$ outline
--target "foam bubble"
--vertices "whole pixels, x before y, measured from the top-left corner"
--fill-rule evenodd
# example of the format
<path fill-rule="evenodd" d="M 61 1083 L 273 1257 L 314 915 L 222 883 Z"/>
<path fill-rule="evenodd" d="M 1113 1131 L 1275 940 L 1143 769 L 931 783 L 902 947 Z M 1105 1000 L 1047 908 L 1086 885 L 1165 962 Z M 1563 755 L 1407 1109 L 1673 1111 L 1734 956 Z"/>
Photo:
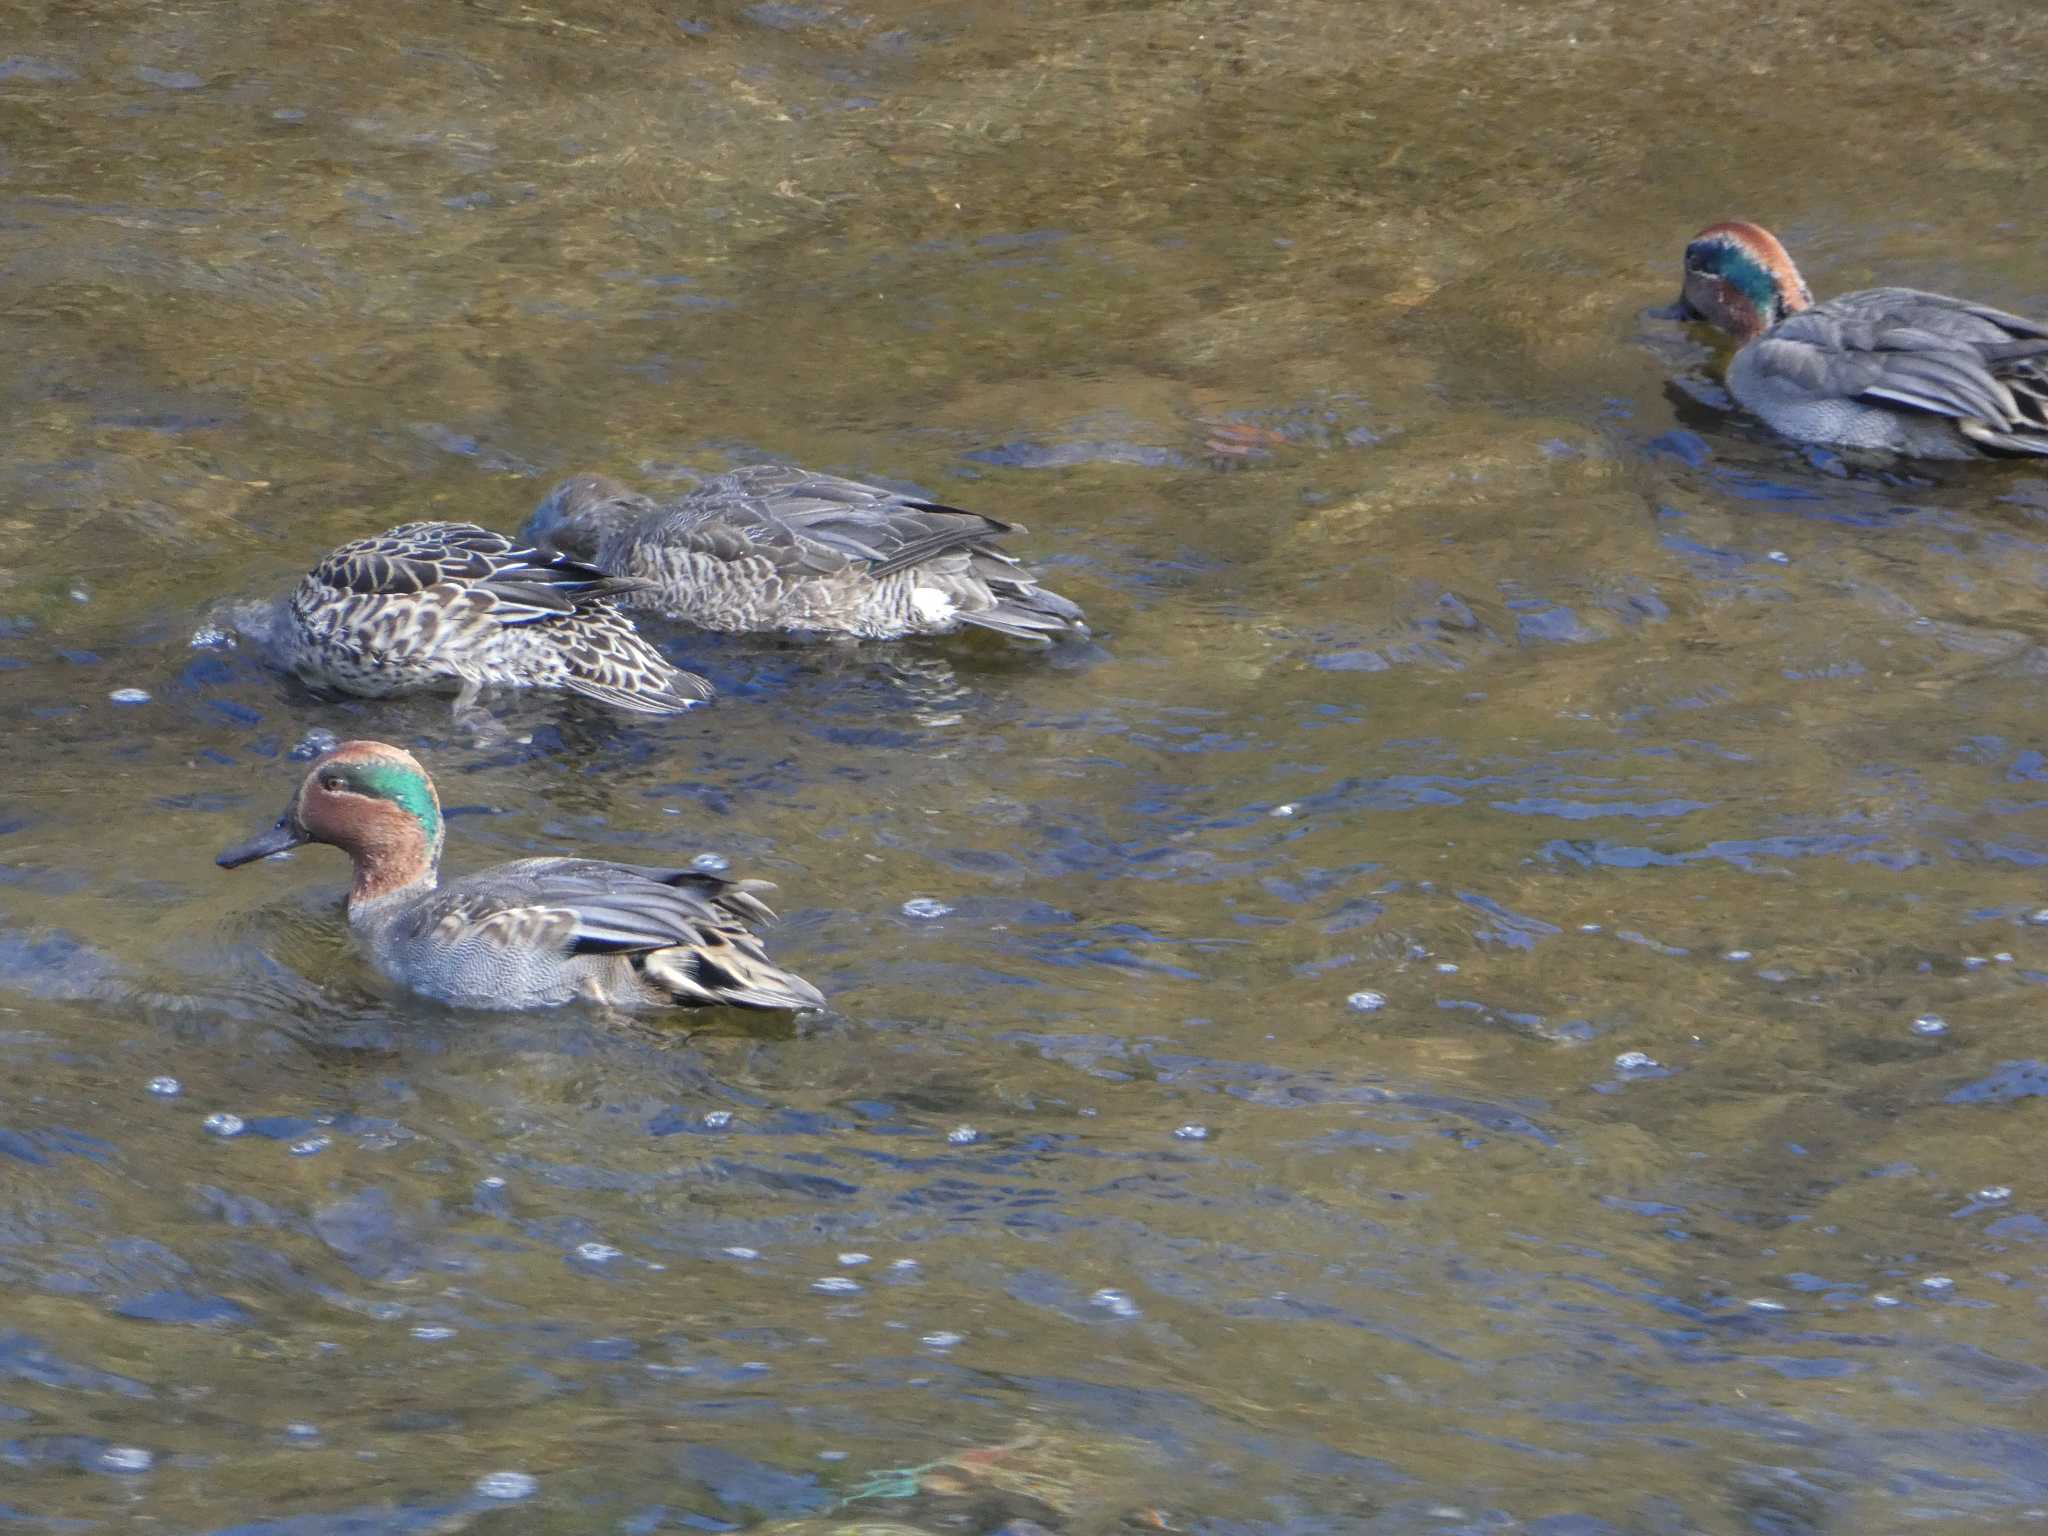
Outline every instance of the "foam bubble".
<path fill-rule="evenodd" d="M 479 1478 L 474 1485 L 474 1491 L 481 1496 L 495 1500 L 514 1501 L 528 1498 L 538 1491 L 538 1479 L 532 1475 L 518 1471 L 507 1470 L 489 1473 Z"/>

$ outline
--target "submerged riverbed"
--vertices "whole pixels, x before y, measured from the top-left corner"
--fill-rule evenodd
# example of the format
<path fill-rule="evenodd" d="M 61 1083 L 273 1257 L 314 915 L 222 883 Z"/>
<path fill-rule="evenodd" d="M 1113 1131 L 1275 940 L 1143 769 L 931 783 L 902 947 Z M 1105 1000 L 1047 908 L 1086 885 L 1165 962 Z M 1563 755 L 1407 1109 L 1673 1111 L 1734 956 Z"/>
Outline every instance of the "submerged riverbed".
<path fill-rule="evenodd" d="M 1394 1533 L 1965 1532 L 2048 1520 L 2045 1066 L 2048 473 L 2021 465 L 1880 467 L 1792 449 L 1726 407 L 1704 339 L 1661 319 L 1688 235 L 1727 215 L 1770 223 L 1821 295 L 1886 280 L 2048 313 L 2048 264 L 2028 179 L 2048 152 L 2048 36 L 2024 7 L 1852 4 L 1264 5 L 112 4 L 0 11 L 0 699 L 0 1521 L 28 1531 L 621 1531 Z M 714 707 L 654 723 L 545 695 L 488 697 L 505 737 L 479 740 L 439 700 L 327 700 L 279 678 L 217 626 L 220 604 L 279 594 L 332 543 L 422 516 L 516 528 L 557 476 L 600 468 L 657 492 L 760 458 L 882 480 L 1029 526 L 1016 547 L 1090 612 L 1098 644 L 1035 655 L 981 640 L 811 649 L 663 632 L 667 651 L 720 686 Z M 392 995 L 350 948 L 331 849 L 222 875 L 211 856 L 274 816 L 320 741 L 363 735 L 414 749 L 441 786 L 453 871 L 543 851 L 679 863 L 709 853 L 779 885 L 772 951 L 832 998 L 822 1018 L 465 1016 Z"/>

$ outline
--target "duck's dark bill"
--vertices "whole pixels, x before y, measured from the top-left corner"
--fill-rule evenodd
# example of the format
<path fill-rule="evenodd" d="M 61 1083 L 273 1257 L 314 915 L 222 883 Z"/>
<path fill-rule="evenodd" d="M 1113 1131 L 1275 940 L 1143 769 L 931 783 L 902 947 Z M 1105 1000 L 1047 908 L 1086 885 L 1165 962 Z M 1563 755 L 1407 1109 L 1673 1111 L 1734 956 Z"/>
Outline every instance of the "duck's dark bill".
<path fill-rule="evenodd" d="M 1700 320 L 1704 318 L 1682 294 L 1678 299 L 1669 305 L 1650 308 L 1644 312 L 1646 319 L 1664 319 L 1688 322 Z"/>
<path fill-rule="evenodd" d="M 308 835 L 287 821 L 281 821 L 276 825 L 221 853 L 216 861 L 221 868 L 232 868 L 301 846 L 310 840 Z"/>

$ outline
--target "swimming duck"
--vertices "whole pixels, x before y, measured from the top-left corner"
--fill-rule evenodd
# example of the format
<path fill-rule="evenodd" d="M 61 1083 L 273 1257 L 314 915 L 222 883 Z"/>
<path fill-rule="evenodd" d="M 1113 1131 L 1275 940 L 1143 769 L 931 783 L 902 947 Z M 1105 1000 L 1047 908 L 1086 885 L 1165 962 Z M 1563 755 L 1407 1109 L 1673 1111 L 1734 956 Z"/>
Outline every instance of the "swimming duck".
<path fill-rule="evenodd" d="M 620 597 L 625 605 L 716 631 L 818 633 L 882 639 L 952 632 L 968 624 L 1041 645 L 1060 635 L 1088 635 L 1079 607 L 1042 586 L 996 541 L 1022 527 L 861 482 L 765 463 L 718 475 L 667 506 L 602 475 L 578 475 L 556 486 L 522 530 L 522 538 L 643 584 Z"/>
<path fill-rule="evenodd" d="M 712 695 L 709 683 L 666 662 L 615 604 L 649 583 L 617 578 L 554 552 L 537 550 L 471 523 L 412 522 L 334 549 L 309 572 L 264 626 L 282 664 L 308 680 L 350 693 L 378 697 L 458 683 L 457 711 L 467 710 L 485 684 L 565 689 L 625 710 L 656 714 L 676 713 Z"/>
<path fill-rule="evenodd" d="M 1756 224 L 1737 221 L 1707 226 L 1687 245 L 1679 316 L 1711 322 L 1741 342 L 1726 376 L 1731 395 L 1778 431 L 1798 441 L 1891 451 L 1928 460 L 2048 454 L 2048 324 L 1953 297 L 1901 287 L 1854 291 L 1817 304 L 1780 241 Z"/>
<path fill-rule="evenodd" d="M 813 985 L 771 963 L 752 929 L 774 917 L 755 893 L 773 887 L 758 880 L 730 881 L 708 873 L 567 857 L 529 858 L 495 866 L 442 885 L 438 873 L 445 829 L 436 792 L 425 769 L 406 750 L 376 741 L 350 741 L 316 760 L 276 825 L 219 855 L 217 864 L 229 869 L 312 842 L 330 843 L 352 856 L 355 880 L 347 901 L 348 923 L 371 962 L 385 976 L 416 993 L 454 1006 L 499 1010 L 532 1008 L 582 1000 L 625 1006 L 722 1004 L 755 1009 L 794 1010 L 824 1005 Z"/>

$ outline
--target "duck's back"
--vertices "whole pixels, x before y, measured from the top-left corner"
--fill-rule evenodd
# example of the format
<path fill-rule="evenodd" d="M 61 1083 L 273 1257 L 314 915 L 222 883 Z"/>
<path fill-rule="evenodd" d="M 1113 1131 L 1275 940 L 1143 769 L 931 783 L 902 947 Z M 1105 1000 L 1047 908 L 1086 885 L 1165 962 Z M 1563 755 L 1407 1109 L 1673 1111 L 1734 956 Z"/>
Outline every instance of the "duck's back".
<path fill-rule="evenodd" d="M 1086 632 L 1079 609 L 1043 589 L 996 542 L 1019 528 L 996 519 L 869 484 L 784 466 L 759 464 L 716 477 L 675 503 L 651 510 L 601 557 L 605 568 L 652 582 L 651 600 L 670 616 L 712 630 L 834 633 L 875 639 L 948 631 L 972 623 L 1034 640 L 1064 631 Z"/>
<path fill-rule="evenodd" d="M 1727 376 L 1732 394 L 1779 430 L 1799 440 L 1895 451 L 1926 458 L 1971 458 L 1993 453 L 2048 453 L 2048 325 L 1972 301 L 1910 288 L 1877 288 L 1844 294 L 1791 314 L 1737 353 Z"/>

